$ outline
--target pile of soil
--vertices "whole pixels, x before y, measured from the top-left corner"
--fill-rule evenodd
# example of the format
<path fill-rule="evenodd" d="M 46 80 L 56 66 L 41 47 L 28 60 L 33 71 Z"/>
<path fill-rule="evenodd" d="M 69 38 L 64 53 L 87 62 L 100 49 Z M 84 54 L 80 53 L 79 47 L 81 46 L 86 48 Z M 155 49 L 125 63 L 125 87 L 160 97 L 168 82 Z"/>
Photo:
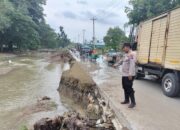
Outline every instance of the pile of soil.
<path fill-rule="evenodd" d="M 83 68 L 79 62 L 73 61 L 72 63 L 71 61 L 71 66 L 70 70 L 63 72 L 60 83 L 59 88 L 60 95 L 67 96 L 65 97 L 70 98 L 73 100 L 77 103 L 83 106 L 83 107 L 87 107 L 87 106 L 89 103 L 87 99 L 89 93 L 94 97 L 95 101 L 96 102 L 97 102 L 96 98 L 100 98 L 100 96 L 98 92 L 98 89 L 95 83 L 90 76 Z"/>
<path fill-rule="evenodd" d="M 67 83 L 67 80 L 69 80 L 68 82 L 74 81 L 70 86 L 68 84 L 68 87 L 76 87 L 81 91 L 89 91 L 93 89 L 93 87 L 97 86 L 96 85 L 95 83 L 89 75 L 83 68 L 80 63 L 76 62 L 73 62 L 71 65 L 71 66 L 70 70 L 63 72 L 61 80 L 60 85 L 66 83 Z"/>

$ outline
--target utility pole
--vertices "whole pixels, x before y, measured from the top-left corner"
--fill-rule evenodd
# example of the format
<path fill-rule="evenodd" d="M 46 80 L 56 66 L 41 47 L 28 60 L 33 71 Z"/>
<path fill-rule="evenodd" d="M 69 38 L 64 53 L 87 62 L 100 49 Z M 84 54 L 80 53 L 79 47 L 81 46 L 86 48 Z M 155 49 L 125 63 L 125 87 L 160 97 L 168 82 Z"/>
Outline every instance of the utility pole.
<path fill-rule="evenodd" d="M 85 31 L 87 30 L 83 29 L 82 32 L 83 30 L 83 44 L 85 44 Z"/>
<path fill-rule="evenodd" d="M 97 20 L 97 19 L 93 17 L 91 20 L 93 21 L 93 43 L 95 47 L 95 20 Z"/>

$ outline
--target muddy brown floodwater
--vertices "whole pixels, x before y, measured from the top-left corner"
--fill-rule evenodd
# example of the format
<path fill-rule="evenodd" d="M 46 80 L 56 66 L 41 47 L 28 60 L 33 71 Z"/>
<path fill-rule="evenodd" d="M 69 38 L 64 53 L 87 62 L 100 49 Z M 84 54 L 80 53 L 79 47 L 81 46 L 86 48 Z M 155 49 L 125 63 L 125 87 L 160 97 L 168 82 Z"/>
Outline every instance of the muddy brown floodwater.
<path fill-rule="evenodd" d="M 56 63 L 50 63 L 44 59 L 25 57 L 8 57 L 4 58 L 0 54 L 0 73 L 3 71 L 3 74 L 0 74 L 0 126 L 0 130 L 20 130 L 23 125 L 30 126 L 36 121 L 43 117 L 53 117 L 58 114 L 62 114 L 68 110 L 66 104 L 63 104 L 57 91 L 62 71 L 61 65 Z M 33 106 L 38 102 L 36 101 L 44 96 L 51 97 L 52 101 L 49 105 L 53 108 L 44 111 L 38 110 Z M 10 59 L 13 63 L 7 63 Z M 4 70 L 9 70 L 8 73 Z M 8 68 L 13 68 L 12 70 Z"/>

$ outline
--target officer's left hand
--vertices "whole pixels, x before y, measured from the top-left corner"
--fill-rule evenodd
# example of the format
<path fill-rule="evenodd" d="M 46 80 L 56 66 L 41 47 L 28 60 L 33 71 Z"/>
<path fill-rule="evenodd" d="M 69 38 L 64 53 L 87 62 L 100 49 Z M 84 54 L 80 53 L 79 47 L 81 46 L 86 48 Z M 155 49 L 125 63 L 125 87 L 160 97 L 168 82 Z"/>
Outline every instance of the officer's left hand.
<path fill-rule="evenodd" d="M 128 76 L 128 79 L 131 80 L 132 80 L 132 76 Z"/>

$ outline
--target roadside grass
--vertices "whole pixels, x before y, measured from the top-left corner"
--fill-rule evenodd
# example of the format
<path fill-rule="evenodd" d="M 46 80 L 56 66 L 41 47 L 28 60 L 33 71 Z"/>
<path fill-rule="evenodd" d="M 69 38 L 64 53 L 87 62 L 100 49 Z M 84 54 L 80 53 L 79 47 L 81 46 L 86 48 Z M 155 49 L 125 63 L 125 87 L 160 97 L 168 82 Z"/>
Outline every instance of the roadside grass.
<path fill-rule="evenodd" d="M 22 125 L 19 129 L 20 130 L 28 130 L 27 126 L 26 125 Z"/>

